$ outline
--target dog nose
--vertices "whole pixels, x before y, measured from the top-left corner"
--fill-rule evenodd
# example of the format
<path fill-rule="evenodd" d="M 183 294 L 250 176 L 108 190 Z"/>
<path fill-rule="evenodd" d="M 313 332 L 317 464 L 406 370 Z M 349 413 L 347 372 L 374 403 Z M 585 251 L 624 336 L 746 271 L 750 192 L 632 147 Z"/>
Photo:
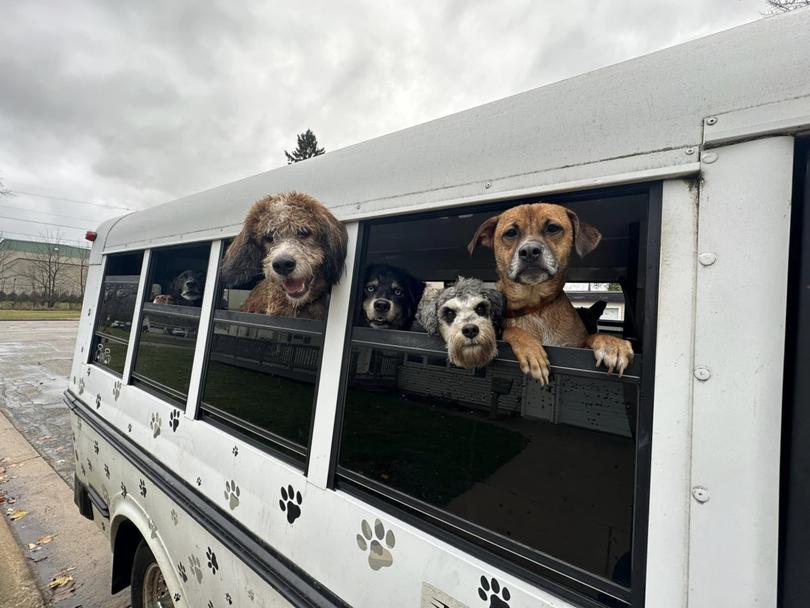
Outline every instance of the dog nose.
<path fill-rule="evenodd" d="M 479 333 L 479 329 L 477 325 L 473 324 L 467 324 L 462 327 L 462 334 L 469 339 L 475 338 Z"/>
<path fill-rule="evenodd" d="M 389 311 L 391 307 L 391 303 L 386 300 L 375 300 L 373 305 L 375 311 L 383 313 Z"/>
<path fill-rule="evenodd" d="M 540 258 L 543 252 L 542 246 L 536 242 L 527 242 L 519 250 L 518 254 L 521 259 L 525 261 L 532 261 Z"/>
<path fill-rule="evenodd" d="M 288 256 L 280 256 L 273 260 L 272 265 L 273 270 L 280 275 L 285 276 L 291 273 L 295 269 L 296 263 L 292 257 Z"/>
<path fill-rule="evenodd" d="M 185 283 L 186 287 L 194 287 L 197 285 L 196 281 L 192 280 L 190 280 Z"/>

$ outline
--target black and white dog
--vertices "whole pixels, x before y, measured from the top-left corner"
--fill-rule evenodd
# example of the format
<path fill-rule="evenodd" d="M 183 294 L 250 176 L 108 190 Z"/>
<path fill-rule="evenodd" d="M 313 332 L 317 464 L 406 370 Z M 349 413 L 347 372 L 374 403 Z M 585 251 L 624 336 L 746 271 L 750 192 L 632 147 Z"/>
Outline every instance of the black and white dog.
<path fill-rule="evenodd" d="M 417 310 L 417 320 L 430 335 L 438 333 L 445 341 L 450 363 L 458 367 L 467 369 L 484 367 L 497 356 L 497 340 L 501 333 L 503 313 L 505 301 L 503 294 L 496 289 L 487 287 L 478 279 L 459 277 L 458 281 L 452 286 L 442 289 L 430 288 L 426 290 Z"/>
<path fill-rule="evenodd" d="M 184 271 L 172 280 L 165 292 L 155 297 L 152 303 L 200 307 L 205 283 L 205 274 L 190 269 Z"/>
<path fill-rule="evenodd" d="M 367 267 L 364 275 L 361 324 L 377 329 L 409 330 L 413 324 L 418 304 L 425 289 L 425 283 L 416 279 L 404 270 L 393 266 L 378 264 L 374 264 Z"/>

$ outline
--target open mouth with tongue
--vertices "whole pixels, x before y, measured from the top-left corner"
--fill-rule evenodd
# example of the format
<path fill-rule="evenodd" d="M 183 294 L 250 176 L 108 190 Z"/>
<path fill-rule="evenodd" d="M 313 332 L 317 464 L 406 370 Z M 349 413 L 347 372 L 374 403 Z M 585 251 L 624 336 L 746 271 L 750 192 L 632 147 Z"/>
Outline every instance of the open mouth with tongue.
<path fill-rule="evenodd" d="M 283 281 L 282 285 L 288 297 L 297 299 L 302 297 L 308 292 L 308 282 L 303 279 L 296 279 L 288 278 Z"/>

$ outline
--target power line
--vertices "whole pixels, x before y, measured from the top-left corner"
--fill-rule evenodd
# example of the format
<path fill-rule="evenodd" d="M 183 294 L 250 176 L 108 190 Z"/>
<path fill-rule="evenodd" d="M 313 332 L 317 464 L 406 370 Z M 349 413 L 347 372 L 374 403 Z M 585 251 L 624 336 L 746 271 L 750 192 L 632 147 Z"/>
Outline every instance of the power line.
<path fill-rule="evenodd" d="M 55 213 L 31 210 L 26 208 L 6 205 L 0 205 L 0 208 L 22 210 L 27 213 L 42 214 L 57 217 L 66 217 L 70 219 L 75 220 L 101 223 L 102 222 L 109 218 L 99 220 L 98 218 L 93 218 L 75 217 L 68 214 L 60 213 Z"/>
<path fill-rule="evenodd" d="M 4 231 L 0 231 L 0 240 L 6 238 L 19 237 L 23 237 L 27 239 L 31 239 L 33 241 L 40 241 L 43 235 L 34 235 L 34 234 L 2 230 Z M 87 247 L 87 243 L 81 239 L 75 239 L 59 238 L 58 242 L 62 244 L 77 244 L 74 246 Z"/>
<path fill-rule="evenodd" d="M 14 194 L 20 194 L 42 198 L 60 201 L 65 201 L 73 203 L 109 208 L 121 209 L 128 211 L 134 211 L 134 209 L 128 207 L 109 204 L 97 203 L 61 197 L 57 197 L 18 190 L 9 190 L 9 193 Z"/>
<path fill-rule="evenodd" d="M 0 219 L 4 219 L 22 222 L 26 222 L 30 223 L 50 225 L 65 228 L 74 228 L 80 230 L 88 230 L 87 226 L 83 227 L 72 225 L 56 223 L 47 222 L 35 220 L 29 220 L 18 218 L 0 215 Z"/>

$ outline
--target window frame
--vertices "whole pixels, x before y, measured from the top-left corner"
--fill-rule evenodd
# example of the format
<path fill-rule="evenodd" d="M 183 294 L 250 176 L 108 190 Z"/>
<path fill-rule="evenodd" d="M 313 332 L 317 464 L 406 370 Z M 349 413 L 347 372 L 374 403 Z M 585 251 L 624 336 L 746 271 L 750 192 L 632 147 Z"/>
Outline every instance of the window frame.
<path fill-rule="evenodd" d="M 101 278 L 95 306 L 95 312 L 85 364 L 91 365 L 108 373 L 121 380 L 125 377 L 127 370 L 128 354 L 134 339 L 135 323 L 140 317 L 138 303 L 139 290 L 143 275 L 145 258 L 147 254 L 145 248 L 104 254 L 102 258 Z M 93 346 L 96 336 L 100 333 L 98 329 L 105 290 L 105 281 L 109 260 L 111 256 L 135 255 L 141 253 L 141 266 L 138 274 L 133 276 L 137 276 L 135 295 L 136 299 L 130 326 L 130 334 L 126 340 L 106 334 L 104 336 L 126 347 L 124 365 L 121 373 L 105 365 L 101 365 L 95 361 Z"/>
<path fill-rule="evenodd" d="M 185 398 L 181 399 L 173 396 L 173 392 L 180 393 L 168 386 L 161 390 L 151 386 L 160 384 L 153 380 L 144 377 L 136 372 L 137 359 L 141 340 L 144 309 L 150 292 L 152 275 L 156 261 L 156 253 L 171 249 L 184 248 L 204 245 L 208 245 L 208 259 L 206 263 L 206 276 L 210 262 L 210 253 L 217 240 L 203 240 L 184 243 L 176 243 L 158 247 L 151 247 L 144 250 L 144 256 L 148 255 L 148 263 L 142 265 L 140 280 L 143 284 L 143 291 L 138 293 L 141 299 L 137 302 L 133 323 L 137 319 L 137 328 L 133 324 L 133 329 L 136 333 L 133 340 L 131 336 L 131 358 L 129 362 L 129 371 L 126 381 L 128 385 L 139 389 L 159 399 L 172 407 L 184 412 L 188 409 L 188 398 L 191 393 L 194 382 L 194 356 L 199 346 L 199 337 L 205 318 L 202 302 L 197 315 L 184 315 L 198 317 L 197 335 L 192 352 L 192 358 L 189 382 Z M 208 289 L 207 283 L 203 292 L 203 300 Z"/>
<path fill-rule="evenodd" d="M 504 542 L 502 536 L 396 490 L 360 476 L 339 466 L 339 457 L 345 412 L 358 292 L 367 253 L 369 230 L 373 225 L 437 218 L 447 214 L 446 208 L 359 221 L 357 250 L 351 276 L 349 313 L 346 320 L 341 373 L 333 431 L 327 488 L 348 494 L 427 531 L 454 546 L 535 585 L 587 608 L 605 608 L 606 604 L 581 594 L 574 588 L 531 570 L 508 556 L 525 554 L 514 541 Z M 644 351 L 636 357 L 632 369 L 640 369 L 638 380 L 639 394 L 636 416 L 633 518 L 631 551 L 632 559 L 632 585 L 630 589 L 533 549 L 532 561 L 549 570 L 602 593 L 607 593 L 629 608 L 643 608 L 645 604 L 648 528 L 649 514 L 652 426 L 655 380 L 655 362 L 660 262 L 662 199 L 663 184 L 660 180 L 635 184 L 542 196 L 562 205 L 578 201 L 644 193 L 647 198 L 646 230 L 641 239 L 645 254 L 644 263 L 645 299 L 642 306 L 643 318 L 640 329 Z M 499 212 L 523 202 L 538 202 L 535 196 L 520 199 L 452 208 L 457 213 Z M 562 361 L 571 361 L 573 349 L 546 347 L 553 369 Z M 586 350 L 588 368 L 564 366 L 568 375 L 576 368 L 576 375 L 607 377 L 606 372 L 594 371 L 592 355 Z M 508 346 L 502 342 L 499 359 L 515 360 Z M 410 352 L 403 349 L 395 343 L 395 349 Z M 394 342 L 408 342 L 397 338 Z"/>
<path fill-rule="evenodd" d="M 208 316 L 205 320 L 207 327 L 197 395 L 194 403 L 195 419 L 202 421 L 270 455 L 301 471 L 306 478 L 308 474 L 311 453 L 319 386 L 321 378 L 329 305 L 324 316 L 320 352 L 314 382 L 314 389 L 311 409 L 307 444 L 302 452 L 297 444 L 272 432 L 244 421 L 235 416 L 223 413 L 213 404 L 204 404 L 203 398 L 208 372 L 217 311 L 217 299 L 221 286 L 221 268 L 227 248 L 226 243 L 234 237 L 220 239 L 220 252 L 217 262 L 215 278 L 213 282 L 213 303 Z M 267 315 L 258 315 L 274 322 L 265 324 L 269 329 L 293 330 L 300 321 L 312 321 L 281 317 L 271 317 Z M 204 411 L 207 407 L 219 410 L 212 415 Z M 301 454 L 303 458 L 292 456 L 290 452 Z M 220 419 L 234 419 L 226 423 Z M 303 329 L 308 333 L 312 330 Z"/>

